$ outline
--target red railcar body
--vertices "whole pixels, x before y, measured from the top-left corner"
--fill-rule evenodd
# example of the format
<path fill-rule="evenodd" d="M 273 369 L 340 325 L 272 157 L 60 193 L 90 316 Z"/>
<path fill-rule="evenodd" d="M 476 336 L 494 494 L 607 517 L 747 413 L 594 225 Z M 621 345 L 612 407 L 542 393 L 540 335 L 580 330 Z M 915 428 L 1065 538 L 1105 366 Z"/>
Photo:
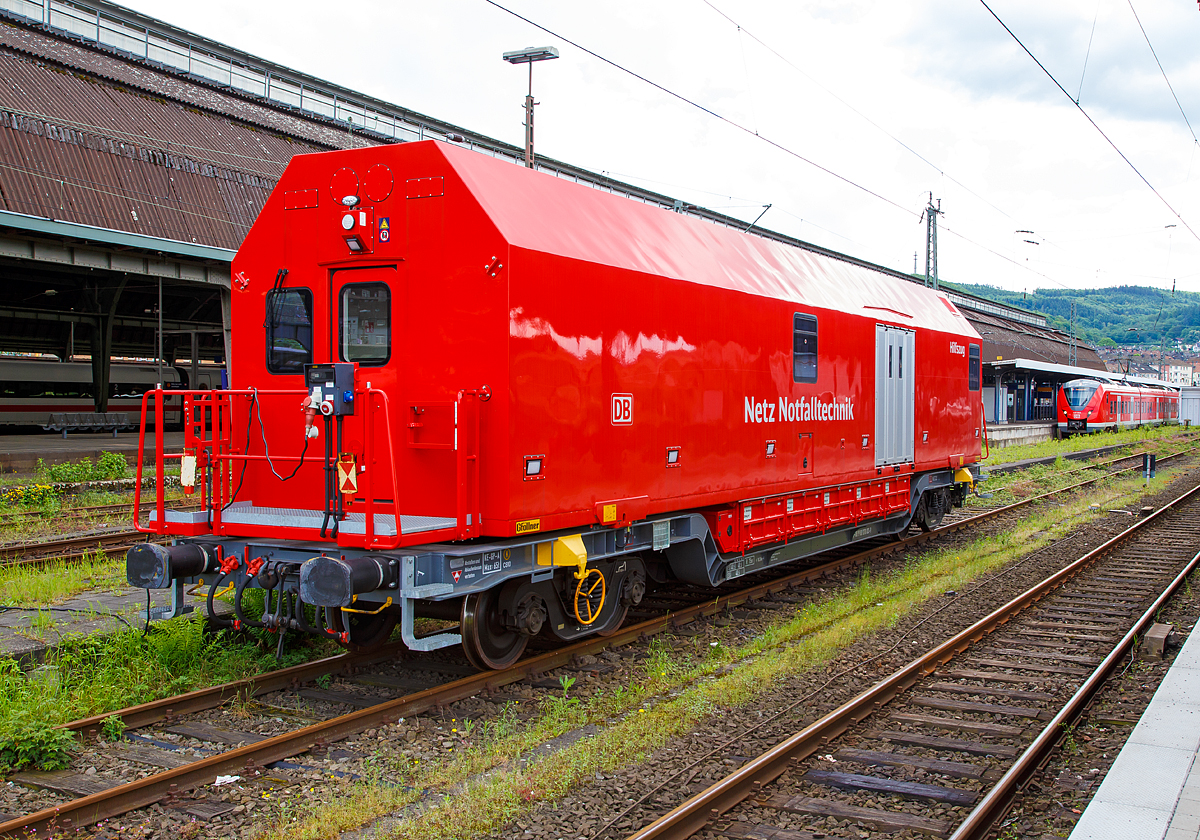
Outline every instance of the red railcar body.
<path fill-rule="evenodd" d="M 189 425 L 185 471 L 198 470 L 204 515 L 154 514 L 150 529 L 201 544 L 244 555 L 242 571 L 268 541 L 276 558 L 392 557 L 401 605 L 465 599 L 464 627 L 486 615 L 493 633 L 531 632 L 520 606 L 552 595 L 512 588 L 569 565 L 581 581 L 590 563 L 628 606 L 641 580 L 671 575 L 707 585 L 839 544 L 936 521 L 970 486 L 982 439 L 978 334 L 945 295 L 862 265 L 760 238 L 525 169 L 452 145 L 433 141 L 294 157 L 239 252 L 233 267 L 231 392 L 194 399 L 217 420 L 210 440 L 198 423 Z M 619 623 L 622 605 L 594 605 L 602 622 L 586 622 L 576 598 L 538 607 L 562 638 Z M 308 439 L 300 402 L 306 395 L 335 414 Z M 376 589 L 357 588 L 350 599 L 389 606 L 386 568 Z M 476 649 L 474 659 L 493 665 L 505 657 Z"/>
<path fill-rule="evenodd" d="M 1070 380 L 1062 385 L 1058 397 L 1058 424 L 1062 434 L 1085 433 L 1091 431 L 1115 431 L 1127 428 L 1179 423 L 1179 392 L 1170 386 L 1146 383 L 1134 384 L 1126 381 L 1118 382 L 1098 378 Z"/>

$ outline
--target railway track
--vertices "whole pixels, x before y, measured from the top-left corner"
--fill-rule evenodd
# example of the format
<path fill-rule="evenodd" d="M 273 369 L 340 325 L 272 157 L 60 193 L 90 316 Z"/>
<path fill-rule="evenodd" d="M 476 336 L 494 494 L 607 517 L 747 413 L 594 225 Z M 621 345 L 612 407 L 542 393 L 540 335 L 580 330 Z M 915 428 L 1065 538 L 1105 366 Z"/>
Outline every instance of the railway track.
<path fill-rule="evenodd" d="M 150 734 L 132 733 L 120 745 L 123 764 L 161 769 L 137 779 L 82 777 L 76 771 L 20 775 L 13 780 L 70 798 L 25 816 L 0 823 L 0 836 L 21 836 L 94 823 L 212 782 L 215 777 L 271 765 L 368 729 L 523 680 L 528 680 L 604 649 L 635 642 L 663 632 L 675 632 L 697 619 L 716 615 L 752 601 L 799 589 L 802 595 L 809 583 L 947 534 L 987 522 L 1062 493 L 1077 491 L 1113 475 L 1106 473 L 1054 491 L 962 519 L 936 531 L 869 548 L 778 579 L 762 574 L 745 579 L 743 589 L 714 599 L 710 591 L 684 587 L 653 595 L 646 608 L 654 605 L 659 612 L 606 638 L 595 638 L 527 658 L 506 671 L 475 674 L 464 662 L 429 656 L 398 660 L 402 649 L 398 644 L 369 655 L 338 657 L 71 723 L 64 727 L 93 739 L 105 717 L 118 714 L 129 729 L 152 728 Z M 308 725 L 266 737 L 231 726 L 189 722 L 189 716 L 220 707 L 236 697 L 253 698 L 277 694 L 263 709 L 266 715 L 290 715 L 310 702 L 353 706 L 356 711 L 315 721 L 308 717 Z M 355 675 L 353 669 L 381 660 L 402 666 L 403 673 Z M 345 674 L 345 690 L 330 693 L 314 681 L 326 674 Z M 162 736 L 187 736 L 187 757 L 178 755 L 181 745 Z M 379 696 L 380 688 L 393 696 Z"/>
<path fill-rule="evenodd" d="M 98 549 L 107 552 L 128 548 L 145 539 L 145 535 L 134 530 L 125 530 L 96 533 L 82 536 L 7 545 L 0 548 L 0 566 L 35 566 L 54 561 L 67 561 L 78 560 L 94 555 Z"/>
<path fill-rule="evenodd" d="M 0 518 L 0 526 L 7 525 L 26 520 L 40 518 L 52 518 L 56 520 L 67 519 L 84 519 L 109 513 L 132 514 L 132 505 L 127 502 L 119 502 L 110 504 L 65 508 L 50 516 L 40 510 L 17 511 L 4 514 Z M 169 507 L 173 510 L 195 510 L 199 507 L 195 505 L 185 505 L 177 507 Z"/>
<path fill-rule="evenodd" d="M 1200 562 L 1200 487 L 1196 487 L 876 684 L 630 836 L 630 840 L 749 837 L 808 838 L 807 828 L 826 837 L 860 837 L 862 831 L 905 832 L 960 840 L 983 838 L 997 824 L 1017 792 L 1074 724 L 1098 689 L 1126 660 L 1160 608 Z"/>
<path fill-rule="evenodd" d="M 132 529 L 120 530 L 47 540 L 22 541 L 0 545 L 0 566 L 34 566 L 53 561 L 69 561 L 82 559 L 92 555 L 99 549 L 109 552 L 128 548 L 146 538 L 145 534 Z M 90 511 L 97 511 L 103 509 L 131 509 L 131 505 L 123 504 L 80 509 Z M 196 506 L 180 506 L 175 510 L 195 510 Z"/>

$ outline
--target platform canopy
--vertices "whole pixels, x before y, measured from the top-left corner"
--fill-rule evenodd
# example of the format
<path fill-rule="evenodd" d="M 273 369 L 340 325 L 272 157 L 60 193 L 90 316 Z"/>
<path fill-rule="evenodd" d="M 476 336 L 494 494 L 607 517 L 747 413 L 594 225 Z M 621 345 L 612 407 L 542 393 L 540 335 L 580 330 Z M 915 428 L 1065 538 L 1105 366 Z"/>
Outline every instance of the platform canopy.
<path fill-rule="evenodd" d="M 997 373 L 1008 372 L 1028 372 L 1054 375 L 1054 378 L 1064 381 L 1076 378 L 1094 379 L 1115 384 L 1123 384 L 1159 387 L 1175 391 L 1179 389 L 1161 380 L 1144 377 L 1123 375 L 1105 370 L 1096 370 L 1091 368 L 1058 364 L 1020 358 L 986 363 L 985 367 Z"/>

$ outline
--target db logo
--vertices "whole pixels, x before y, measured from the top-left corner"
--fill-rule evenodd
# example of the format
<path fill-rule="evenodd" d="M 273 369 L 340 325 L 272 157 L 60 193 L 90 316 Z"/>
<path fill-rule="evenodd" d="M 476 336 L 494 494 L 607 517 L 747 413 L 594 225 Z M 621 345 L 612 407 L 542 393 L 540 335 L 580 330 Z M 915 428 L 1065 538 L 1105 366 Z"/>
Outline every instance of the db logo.
<path fill-rule="evenodd" d="M 611 406 L 611 421 L 613 425 L 631 425 L 633 421 L 632 417 L 633 413 L 633 394 L 613 394 Z"/>

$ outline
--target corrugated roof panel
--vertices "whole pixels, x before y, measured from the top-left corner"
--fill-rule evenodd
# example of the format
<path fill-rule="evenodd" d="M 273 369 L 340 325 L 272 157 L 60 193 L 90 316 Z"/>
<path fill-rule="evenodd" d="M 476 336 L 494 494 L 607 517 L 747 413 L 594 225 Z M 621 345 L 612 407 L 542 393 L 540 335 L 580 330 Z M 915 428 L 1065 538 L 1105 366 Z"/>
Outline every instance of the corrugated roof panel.
<path fill-rule="evenodd" d="M 6 209 L 149 235 L 236 249 L 292 152 L 310 150 L 287 139 L 218 117 L 42 65 L 0 49 L 0 100 L 11 115 L 1 132 L 8 136 L 0 148 L 0 165 L 8 170 L 4 181 L 13 183 Z"/>
<path fill-rule="evenodd" d="M 0 163 L 3 168 L 3 187 L 8 209 L 17 212 L 40 216 L 47 216 L 38 183 L 39 175 L 31 160 L 32 156 L 28 135 L 22 132 L 5 128 L 0 130 L 0 147 L 3 151 L 3 158 Z"/>

